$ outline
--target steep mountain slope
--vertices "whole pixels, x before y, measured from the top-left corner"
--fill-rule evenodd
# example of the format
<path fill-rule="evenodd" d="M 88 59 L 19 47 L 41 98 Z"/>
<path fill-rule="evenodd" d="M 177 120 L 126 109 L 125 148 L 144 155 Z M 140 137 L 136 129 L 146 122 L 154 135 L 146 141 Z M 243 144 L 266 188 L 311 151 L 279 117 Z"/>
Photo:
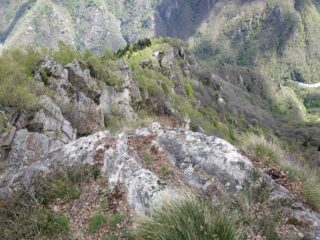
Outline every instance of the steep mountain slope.
<path fill-rule="evenodd" d="M 8 1 L 0 0 L 0 44 L 0 80 L 0 228 L 0 236 L 8 239 L 17 228 L 15 224 L 26 225 L 22 218 L 36 223 L 20 230 L 20 236 L 27 239 L 51 230 L 46 228 L 56 216 L 65 229 L 66 221 L 55 215 L 58 208 L 72 220 L 72 236 L 81 235 L 83 239 L 101 238 L 104 233 L 121 234 L 120 239 L 131 239 L 122 235 L 132 222 L 131 215 L 143 211 L 149 215 L 154 191 L 175 187 L 176 181 L 195 190 L 207 189 L 210 196 L 199 195 L 220 200 L 221 195 L 230 200 L 221 203 L 229 214 L 241 215 L 239 231 L 249 239 L 317 239 L 319 230 L 320 192 L 320 92 L 318 76 L 320 76 L 320 2 L 316 0 L 120 0 L 84 0 L 76 1 L 54 0 Z M 95 235 L 90 230 L 77 232 L 80 223 L 90 225 L 88 216 L 102 208 L 105 214 L 96 216 L 107 226 Z M 112 184 L 116 181 L 121 184 L 109 188 L 107 200 L 112 202 L 106 207 L 102 207 L 106 180 Z M 25 202 L 20 202 L 20 193 L 30 206 L 19 215 L 9 210 L 16 208 L 25 210 Z M 88 200 L 92 204 L 88 211 L 82 211 L 79 220 L 76 213 Z M 117 218 L 119 209 L 127 212 L 115 225 L 111 224 L 113 217 Z M 164 127 L 154 124 L 149 127 L 130 132 L 155 120 Z M 186 40 L 182 41 L 168 37 L 146 38 L 159 35 L 171 36 Z M 83 171 L 87 163 L 94 166 L 92 172 Z M 135 189 L 128 179 L 138 182 L 139 189 Z M 24 47 L 31 44 L 40 52 Z M 230 156 L 240 159 L 235 165 Z M 73 186 L 86 189 L 84 194 Z M 238 150 L 229 145 L 225 140 L 237 146 Z M 97 177 L 101 171 L 107 177 Z M 139 177 L 146 180 L 141 186 Z M 12 225 L 5 219 L 10 217 Z M 160 183 L 156 179 L 166 180 Z"/>
<path fill-rule="evenodd" d="M 190 52 L 182 41 L 168 38 L 157 38 L 138 42 L 122 52 L 122 58 L 108 52 L 102 58 L 89 52 L 80 54 L 66 45 L 60 45 L 60 50 L 43 56 L 30 48 L 27 52 L 5 51 L 0 59 L 0 239 L 149 239 L 143 229 L 151 220 L 147 218 L 144 222 L 135 221 L 137 216 L 148 216 L 157 210 L 166 194 L 177 199 L 179 207 L 184 198 L 190 198 L 182 192 L 181 187 L 195 192 L 201 201 L 213 204 L 213 212 L 199 224 L 186 223 L 188 228 L 174 228 L 186 235 L 194 228 L 205 240 L 228 233 L 228 239 L 319 239 L 320 204 L 319 177 L 305 165 L 296 164 L 295 158 L 299 153 L 299 141 L 293 142 L 292 148 L 288 148 L 271 133 L 278 131 L 279 123 L 269 109 L 272 105 L 264 91 L 264 78 L 243 67 L 228 69 L 229 66 L 208 66 Z M 143 237 L 131 237 L 126 231 L 137 223 Z M 186 214 L 206 214 L 203 204 L 197 205 Z M 216 219 L 219 215 L 224 216 L 221 230 Z M 201 220 L 189 216 L 180 218 L 184 223 L 186 219 Z M 203 228 L 211 231 L 203 235 Z M 162 125 L 156 123 L 148 124 L 158 120 Z M 221 138 L 234 143 L 236 147 Z M 170 237 L 173 229 L 168 229 Z M 227 81 L 220 76 L 229 77 Z"/>
<path fill-rule="evenodd" d="M 71 43 L 81 50 L 87 48 L 102 53 L 103 49 L 107 48 L 115 50 L 129 42 L 134 42 L 143 37 L 164 35 L 189 40 L 195 52 L 201 57 L 228 63 L 250 66 L 254 65 L 265 75 L 277 82 L 292 79 L 296 81 L 317 82 L 319 73 L 319 43 L 320 31 L 318 27 L 320 23 L 320 15 L 317 9 L 319 5 L 318 1 L 302 0 L 269 1 L 265 0 L 246 1 L 240 0 L 229 1 L 209 0 L 168 1 L 164 0 L 152 1 L 109 1 L 43 1 L 31 1 L 27 4 L 20 1 L 10 1 L 10 4 L 2 3 L 3 19 L 1 23 L 2 38 L 6 38 L 6 47 L 28 44 L 47 47 L 57 47 L 57 42 L 61 40 Z M 31 9 L 26 11 L 26 5 Z"/>

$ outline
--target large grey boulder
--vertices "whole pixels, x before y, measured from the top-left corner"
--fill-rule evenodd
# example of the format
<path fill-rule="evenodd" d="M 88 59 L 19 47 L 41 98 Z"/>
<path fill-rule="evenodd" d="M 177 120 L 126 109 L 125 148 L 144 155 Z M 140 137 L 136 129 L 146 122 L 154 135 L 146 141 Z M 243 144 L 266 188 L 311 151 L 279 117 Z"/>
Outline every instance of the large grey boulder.
<path fill-rule="evenodd" d="M 19 189 L 24 188 L 32 194 L 34 181 L 39 173 L 45 174 L 59 167 L 86 165 L 95 165 L 100 167 L 101 171 L 108 179 L 108 187 L 110 192 L 119 187 L 125 191 L 128 203 L 136 214 L 149 215 L 152 208 L 157 206 L 159 200 L 168 190 L 172 194 L 178 193 L 174 190 L 178 186 L 184 185 L 211 196 L 223 194 L 237 195 L 248 185 L 255 186 L 266 180 L 270 186 L 269 200 L 283 202 L 294 202 L 281 206 L 299 221 L 308 223 L 311 228 L 296 227 L 307 239 L 320 240 L 320 215 L 304 207 L 291 196 L 288 190 L 279 185 L 271 178 L 258 169 L 232 145 L 219 138 L 189 131 L 185 129 L 172 129 L 164 128 L 155 122 L 146 128 L 138 129 L 133 132 L 123 133 L 114 136 L 107 132 L 100 132 L 74 141 L 55 151 L 51 152 L 30 166 L 15 172 L 0 188 L 0 197 L 6 197 Z M 145 163 L 144 156 L 146 152 L 152 155 L 155 164 L 153 168 Z M 160 169 L 161 164 L 168 166 L 171 175 L 165 175 Z M 16 146 L 18 156 L 21 152 L 20 144 Z M 25 139 L 26 132 L 20 132 L 21 139 Z M 255 173 L 255 180 L 251 177 Z"/>
<path fill-rule="evenodd" d="M 48 137 L 44 134 L 30 132 L 29 133 L 27 129 L 23 129 L 16 132 L 11 145 L 11 150 L 8 157 L 9 165 L 10 166 L 9 170 L 17 170 L 26 165 L 30 165 L 32 162 L 36 162 L 41 160 L 49 151 L 49 141 Z"/>
<path fill-rule="evenodd" d="M 39 98 L 39 109 L 33 116 L 32 120 L 27 119 L 24 114 L 20 114 L 17 126 L 28 127 L 20 129 L 12 126 L 7 132 L 0 135 L 0 150 L 2 166 L 4 166 L 2 170 L 2 178 L 7 175 L 9 175 L 5 178 L 10 178 L 11 174 L 16 171 L 35 162 L 39 161 L 48 153 L 55 150 L 76 139 L 76 130 L 72 128 L 71 124 L 63 116 L 60 109 L 49 96 L 44 95 Z"/>

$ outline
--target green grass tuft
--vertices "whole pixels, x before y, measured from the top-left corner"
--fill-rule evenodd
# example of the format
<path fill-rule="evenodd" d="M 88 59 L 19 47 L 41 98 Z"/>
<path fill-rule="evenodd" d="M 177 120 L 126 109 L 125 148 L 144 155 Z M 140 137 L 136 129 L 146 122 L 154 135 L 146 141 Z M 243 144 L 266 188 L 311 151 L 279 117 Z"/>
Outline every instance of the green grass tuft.
<path fill-rule="evenodd" d="M 54 213 L 46 209 L 41 209 L 40 212 L 38 225 L 40 230 L 44 235 L 55 236 L 62 233 L 66 233 L 69 229 L 69 221 L 67 217 L 62 214 Z"/>
<path fill-rule="evenodd" d="M 144 156 L 144 160 L 147 165 L 151 165 L 155 160 L 155 157 L 151 155 L 148 151 L 145 151 Z"/>
<path fill-rule="evenodd" d="M 123 215 L 125 214 L 120 213 L 116 213 L 110 218 L 109 222 L 110 226 L 114 228 L 115 227 L 123 220 L 125 216 Z"/>
<path fill-rule="evenodd" d="M 257 160 L 268 164 L 273 164 L 278 163 L 283 160 L 284 160 L 285 156 L 280 144 L 278 143 L 276 139 L 267 140 L 266 136 L 260 135 L 256 135 L 252 133 L 247 133 L 249 134 L 244 135 L 242 139 L 242 150 Z"/>
<path fill-rule="evenodd" d="M 165 201 L 162 206 L 155 210 L 149 218 L 142 219 L 137 225 L 136 234 L 137 239 L 151 240 L 210 240 L 218 239 L 231 240 L 237 239 L 236 234 L 236 228 L 233 222 L 219 210 L 214 208 L 209 202 L 205 201 L 190 193 L 186 193 L 179 197 L 175 198 L 171 198 Z"/>
<path fill-rule="evenodd" d="M 94 215 L 90 218 L 89 229 L 90 233 L 95 233 L 103 226 L 108 222 L 108 220 L 106 216 L 102 214 L 98 213 Z"/>

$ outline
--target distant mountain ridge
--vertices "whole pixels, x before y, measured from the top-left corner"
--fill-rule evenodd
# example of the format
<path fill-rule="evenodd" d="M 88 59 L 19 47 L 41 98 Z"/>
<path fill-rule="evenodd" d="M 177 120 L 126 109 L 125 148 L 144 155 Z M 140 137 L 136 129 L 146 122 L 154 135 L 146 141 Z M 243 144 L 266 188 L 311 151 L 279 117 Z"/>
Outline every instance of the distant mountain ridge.
<path fill-rule="evenodd" d="M 165 35 L 182 39 L 189 42 L 191 47 L 197 55 L 205 59 L 244 66 L 254 66 L 263 74 L 276 82 L 280 82 L 289 79 L 301 82 L 318 82 L 320 63 L 320 26 L 319 0 L 235 0 L 230 1 L 214 0 L 156 0 L 152 1 L 134 0 L 106 0 L 76 1 L 54 0 L 10 1 L 0 0 L 0 38 L 3 42 L 5 48 L 9 48 L 30 45 L 48 48 L 56 48 L 60 40 L 75 46 L 79 50 L 88 49 L 102 54 L 105 48 L 116 50 L 131 42 L 135 42 L 141 38 Z"/>

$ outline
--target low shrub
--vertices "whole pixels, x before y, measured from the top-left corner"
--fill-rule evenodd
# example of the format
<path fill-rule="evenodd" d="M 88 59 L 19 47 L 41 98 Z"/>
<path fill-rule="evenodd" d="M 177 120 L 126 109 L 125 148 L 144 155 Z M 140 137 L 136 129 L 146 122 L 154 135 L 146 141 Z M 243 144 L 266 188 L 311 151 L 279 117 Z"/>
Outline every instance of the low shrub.
<path fill-rule="evenodd" d="M 111 72 L 118 70 L 118 66 L 116 65 L 115 58 L 114 54 L 108 51 L 106 51 L 104 56 L 102 57 L 99 56 L 89 51 L 87 51 L 82 55 L 82 60 L 88 63 L 91 73 L 92 76 L 102 81 L 108 85 L 113 86 L 121 86 L 123 82 L 124 81 L 114 74 Z"/>
<path fill-rule="evenodd" d="M 193 94 L 193 88 L 191 83 L 187 83 L 185 87 L 185 89 L 187 96 L 192 96 Z"/>
<path fill-rule="evenodd" d="M 7 106 L 13 107 L 19 110 L 26 110 L 34 108 L 37 102 L 37 97 L 35 91 L 35 83 L 32 79 L 34 70 L 40 59 L 40 55 L 32 49 L 29 49 L 25 52 L 17 50 L 4 51 L 1 56 L 0 59 L 0 104 Z"/>
<path fill-rule="evenodd" d="M 114 228 L 117 227 L 117 226 L 124 218 L 125 217 L 124 214 L 123 214 L 119 212 L 115 213 L 109 220 L 109 225 Z"/>
<path fill-rule="evenodd" d="M 155 157 L 151 155 L 148 151 L 145 151 L 144 156 L 144 160 L 147 165 L 148 165 L 152 164 L 155 160 Z"/>
<path fill-rule="evenodd" d="M 69 63 L 75 60 L 76 59 L 81 59 L 81 55 L 73 46 L 63 42 L 64 41 L 59 41 L 58 46 L 58 50 L 52 52 L 51 54 L 54 60 L 59 63 L 64 65 Z"/>
<path fill-rule="evenodd" d="M 302 193 L 305 198 L 310 206 L 315 210 L 319 212 L 320 210 L 320 179 L 316 174 L 314 171 L 307 167 L 301 169 L 298 175 L 302 183 Z"/>
<path fill-rule="evenodd" d="M 38 239 L 42 236 L 56 236 L 68 233 L 69 227 L 69 221 L 64 214 L 53 212 L 41 204 L 37 203 L 37 199 L 25 192 L 22 192 L 8 199 L 0 201 L 0 239 L 14 240 L 23 239 Z"/>
<path fill-rule="evenodd" d="M 68 232 L 69 228 L 69 221 L 67 217 L 65 215 L 57 213 L 54 213 L 46 209 L 42 209 L 40 210 L 39 219 L 39 229 L 44 235 L 53 236 L 63 233 L 64 233 Z"/>

